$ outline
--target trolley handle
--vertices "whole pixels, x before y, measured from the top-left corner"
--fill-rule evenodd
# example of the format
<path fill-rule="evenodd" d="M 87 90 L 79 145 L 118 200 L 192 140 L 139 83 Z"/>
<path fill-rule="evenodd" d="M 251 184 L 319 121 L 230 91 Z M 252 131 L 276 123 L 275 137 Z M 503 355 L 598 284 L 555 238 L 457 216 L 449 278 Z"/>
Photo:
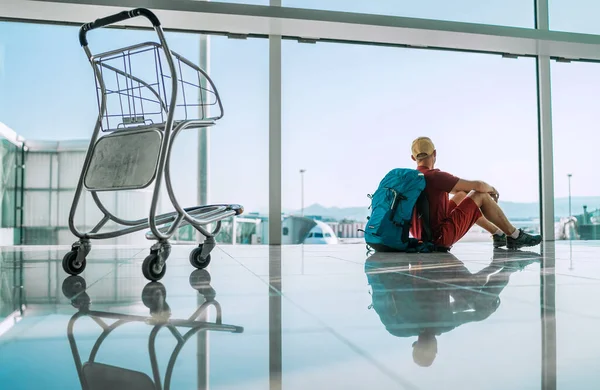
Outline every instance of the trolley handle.
<path fill-rule="evenodd" d="M 86 36 L 87 32 L 94 29 L 103 27 L 129 19 L 134 17 L 143 16 L 150 20 L 150 21 L 155 28 L 160 27 L 160 22 L 157 16 L 150 10 L 143 8 L 137 8 L 129 11 L 123 11 L 113 15 L 98 19 L 92 22 L 84 24 L 80 29 L 79 35 L 79 39 L 81 46 L 87 46 L 88 42 Z"/>

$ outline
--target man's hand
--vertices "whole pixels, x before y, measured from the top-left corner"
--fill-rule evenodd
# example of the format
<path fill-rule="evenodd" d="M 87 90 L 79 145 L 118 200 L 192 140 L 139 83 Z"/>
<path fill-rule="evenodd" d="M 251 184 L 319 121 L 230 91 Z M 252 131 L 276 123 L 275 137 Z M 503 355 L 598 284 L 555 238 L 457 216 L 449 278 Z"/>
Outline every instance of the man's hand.
<path fill-rule="evenodd" d="M 498 203 L 499 198 L 499 194 L 497 190 L 493 187 L 492 186 L 492 190 L 489 193 L 495 202 Z"/>
<path fill-rule="evenodd" d="M 497 192 L 495 188 L 489 184 L 483 181 L 477 181 L 478 184 L 475 190 L 479 192 L 491 194 L 497 194 Z"/>

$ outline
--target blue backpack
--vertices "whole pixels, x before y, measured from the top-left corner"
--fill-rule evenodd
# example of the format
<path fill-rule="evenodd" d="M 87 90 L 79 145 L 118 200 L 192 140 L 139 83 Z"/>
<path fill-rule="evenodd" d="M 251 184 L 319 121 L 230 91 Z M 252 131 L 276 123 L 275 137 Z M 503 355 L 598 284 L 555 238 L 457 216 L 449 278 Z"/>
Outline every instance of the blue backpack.
<path fill-rule="evenodd" d="M 385 252 L 393 251 L 408 252 L 430 252 L 433 248 L 431 241 L 431 233 L 429 223 L 429 204 L 424 190 L 426 185 L 424 174 L 414 169 L 397 168 L 392 170 L 383 178 L 374 194 L 369 196 L 372 210 L 365 229 L 365 240 L 368 246 L 376 251 Z M 414 238 L 408 238 L 415 206 L 422 223 L 423 236 L 421 242 Z"/>

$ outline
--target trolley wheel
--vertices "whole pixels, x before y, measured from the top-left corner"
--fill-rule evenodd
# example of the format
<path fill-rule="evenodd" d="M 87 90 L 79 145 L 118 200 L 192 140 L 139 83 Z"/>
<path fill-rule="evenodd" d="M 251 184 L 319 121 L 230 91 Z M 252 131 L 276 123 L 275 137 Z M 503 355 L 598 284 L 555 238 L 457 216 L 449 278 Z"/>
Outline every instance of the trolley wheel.
<path fill-rule="evenodd" d="M 86 261 L 85 256 L 81 264 L 77 265 L 76 263 L 78 252 L 73 250 L 66 254 L 63 258 L 62 263 L 63 270 L 67 273 L 71 275 L 78 275 L 83 272 L 86 266 Z"/>
<path fill-rule="evenodd" d="M 215 299 L 216 295 L 216 291 L 215 291 L 210 284 L 211 280 L 210 274 L 206 270 L 202 269 L 197 269 L 192 272 L 189 278 L 189 282 L 191 286 L 201 294 L 202 294 L 207 301 L 211 301 Z"/>
<path fill-rule="evenodd" d="M 150 282 L 143 288 L 142 293 L 142 301 L 145 306 L 149 309 L 151 314 L 164 313 L 170 313 L 170 309 L 166 301 L 167 291 L 163 284 L 159 282 Z"/>
<path fill-rule="evenodd" d="M 200 247 L 195 248 L 190 254 L 189 258 L 190 264 L 194 267 L 198 269 L 203 269 L 207 267 L 210 263 L 211 259 L 211 257 L 209 253 L 205 258 L 202 258 L 201 253 L 202 255 L 202 246 L 198 246 Z"/>
<path fill-rule="evenodd" d="M 79 309 L 88 309 L 91 303 L 91 299 L 88 294 L 84 291 L 79 296 L 78 294 L 75 298 L 71 299 L 71 304 L 74 308 Z"/>
<path fill-rule="evenodd" d="M 205 287 L 210 285 L 211 279 L 210 273 L 203 269 L 194 270 L 190 275 L 189 282 L 191 287 L 197 290 Z"/>
<path fill-rule="evenodd" d="M 62 286 L 62 290 L 63 294 L 66 298 L 71 299 L 77 295 L 85 291 L 86 289 L 86 283 L 85 279 L 79 276 L 70 276 L 63 280 Z"/>
<path fill-rule="evenodd" d="M 161 279 L 165 275 L 166 271 L 166 264 L 163 265 L 161 270 L 159 267 L 159 258 L 158 254 L 151 254 L 146 257 L 142 265 L 142 271 L 145 278 L 151 281 L 157 281 Z"/>

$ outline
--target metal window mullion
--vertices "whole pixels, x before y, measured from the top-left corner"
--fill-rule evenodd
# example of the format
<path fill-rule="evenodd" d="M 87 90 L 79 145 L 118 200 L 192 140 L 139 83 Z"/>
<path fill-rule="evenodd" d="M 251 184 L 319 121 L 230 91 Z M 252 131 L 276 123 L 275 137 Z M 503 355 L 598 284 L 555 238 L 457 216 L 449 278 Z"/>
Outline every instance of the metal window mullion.
<path fill-rule="evenodd" d="M 282 229 L 281 213 L 282 211 L 282 168 L 281 138 L 282 130 L 282 91 L 281 87 L 282 77 L 281 73 L 282 43 L 281 35 L 270 35 L 269 38 L 269 245 L 281 245 L 282 241 L 281 233 Z M 271 0 L 271 6 L 281 6 L 281 0 Z"/>
<path fill-rule="evenodd" d="M 281 217 L 282 205 L 282 142 L 282 44 L 282 35 L 269 35 L 269 42 L 269 246 L 269 294 L 269 373 L 270 381 L 269 390 L 282 390 L 282 344 L 282 300 L 281 295 L 283 279 L 281 274 L 282 260 L 281 246 L 282 240 L 282 221 Z M 282 0 L 270 0 L 270 6 L 281 7 Z"/>
<path fill-rule="evenodd" d="M 538 142 L 539 166 L 540 212 L 541 232 L 545 241 L 552 241 L 555 239 L 554 224 L 554 183 L 552 117 L 550 56 L 538 55 L 536 59 L 537 90 L 538 100 Z M 536 29 L 543 30 L 549 30 L 549 21 L 548 0 L 535 0 L 535 9 L 536 19 L 535 23 Z"/>
<path fill-rule="evenodd" d="M 281 132 L 282 125 L 281 120 L 281 36 L 270 36 L 269 41 L 269 109 L 269 245 L 281 245 L 281 240 L 282 223 L 281 218 L 282 206 L 281 195 L 282 185 Z"/>
<path fill-rule="evenodd" d="M 197 162 L 197 195 L 198 205 L 207 205 L 209 202 L 209 179 L 210 147 L 209 128 L 201 128 L 196 132 L 198 133 L 197 146 L 198 153 Z M 209 389 L 210 365 L 210 339 L 209 332 L 200 332 L 196 337 L 196 364 L 197 370 L 196 374 L 197 386 L 198 389 Z M 203 34 L 199 36 L 199 66 L 210 76 L 210 55 L 211 49 L 209 36 Z M 207 309 L 196 319 L 200 321 L 210 322 L 210 315 Z M 208 301 L 202 294 L 198 294 L 196 303 L 199 307 Z M 200 88 L 198 99 L 202 104 L 206 100 L 205 89 Z M 206 238 L 196 229 L 196 240 L 203 242 Z M 203 107 L 201 103 L 198 109 L 202 111 Z M 184 79 L 183 74 L 181 74 L 181 79 Z"/>
<path fill-rule="evenodd" d="M 539 178 L 540 192 L 540 208 L 541 230 L 545 241 L 552 241 L 555 239 L 554 224 L 554 191 L 553 148 L 551 92 L 550 58 L 546 56 L 539 56 L 536 61 L 537 69 L 538 111 Z"/>
<path fill-rule="evenodd" d="M 209 203 L 209 143 L 210 139 L 209 134 L 209 128 L 203 128 L 198 131 L 199 140 L 198 141 L 199 154 L 198 169 L 199 180 L 198 185 L 198 197 L 199 205 L 205 205 Z M 200 35 L 200 67 L 210 74 L 210 37 L 207 35 Z M 199 95 L 200 105 L 198 108 L 200 115 L 204 115 L 208 116 L 211 115 L 203 110 L 209 110 L 209 107 L 205 108 L 201 104 L 207 100 L 206 91 L 204 88 L 200 88 Z"/>
<path fill-rule="evenodd" d="M 555 301 L 555 256 L 554 239 L 554 188 L 553 155 L 552 109 L 551 92 L 551 76 L 550 57 L 540 55 L 536 59 L 538 107 L 539 182 L 540 188 L 540 209 L 541 229 L 544 239 L 541 253 L 543 258 L 540 270 L 541 344 L 542 366 L 541 385 L 543 389 L 554 390 L 557 386 L 556 360 L 557 356 L 556 340 L 557 340 Z M 549 5 L 548 0 L 535 0 L 535 28 L 539 30 L 549 30 Z"/>
<path fill-rule="evenodd" d="M 197 195 L 198 205 L 205 205 L 209 204 L 210 182 L 210 165 L 210 128 L 202 128 L 198 130 L 198 153 L 197 170 L 198 180 Z M 200 35 L 200 51 L 199 66 L 206 71 L 207 74 L 210 74 L 210 37 L 207 35 Z M 198 99 L 201 103 L 207 100 L 206 90 L 200 87 Z M 202 111 L 206 109 L 200 104 L 198 108 L 199 114 L 209 116 L 208 111 Z M 204 236 L 198 232 L 196 232 L 197 241 L 204 242 Z"/>

